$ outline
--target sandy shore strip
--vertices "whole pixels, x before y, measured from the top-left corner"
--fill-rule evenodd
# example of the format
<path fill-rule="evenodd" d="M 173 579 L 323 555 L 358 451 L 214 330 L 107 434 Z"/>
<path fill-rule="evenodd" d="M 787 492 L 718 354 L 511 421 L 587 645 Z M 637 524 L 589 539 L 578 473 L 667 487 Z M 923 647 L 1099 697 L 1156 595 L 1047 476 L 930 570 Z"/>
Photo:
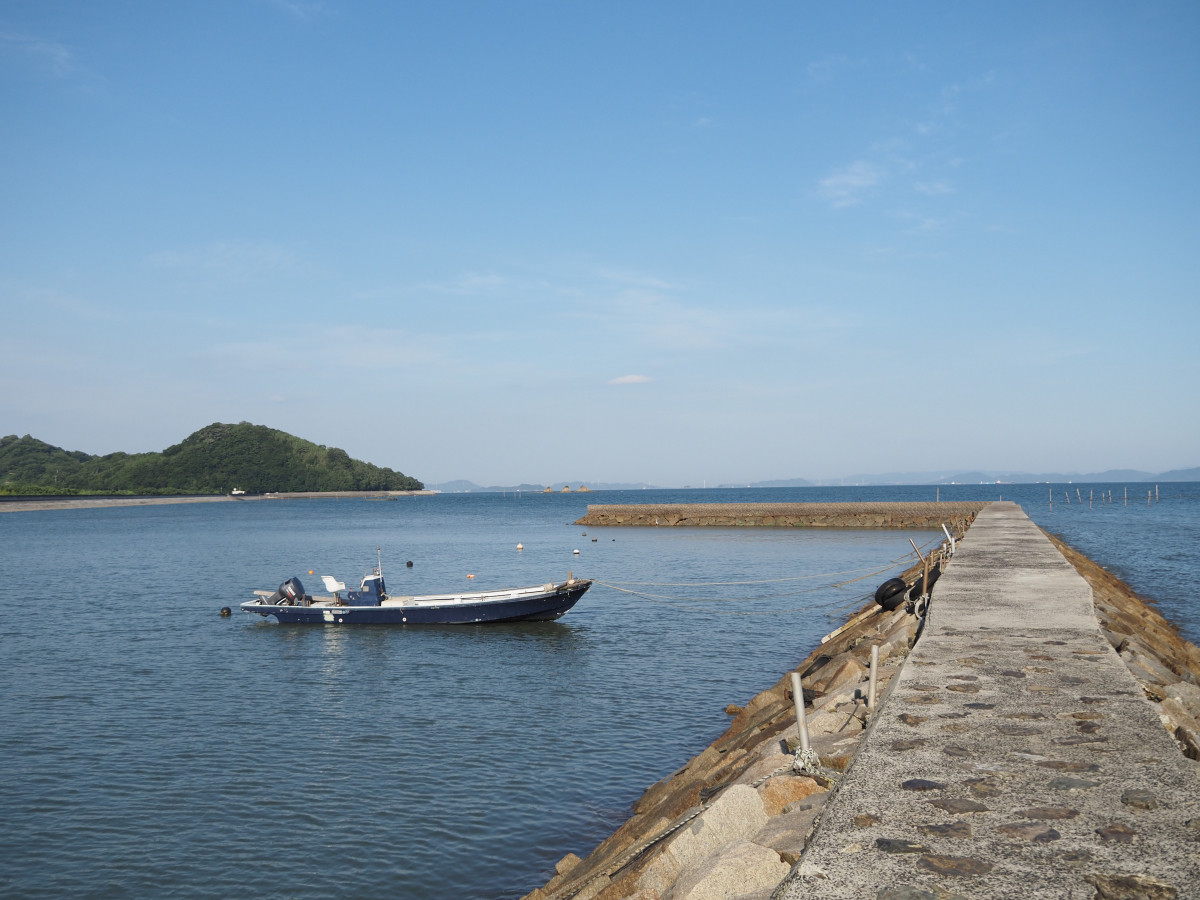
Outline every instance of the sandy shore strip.
<path fill-rule="evenodd" d="M 159 497 L 58 497 L 42 499 L 25 498 L 9 500 L 0 499 L 0 512 L 20 512 L 50 510 L 137 506 L 221 502 L 241 502 L 267 500 L 306 499 L 371 499 L 384 500 L 402 496 L 433 495 L 434 491 L 354 491 L 332 492 L 292 492 L 257 495 L 214 495 Z"/>

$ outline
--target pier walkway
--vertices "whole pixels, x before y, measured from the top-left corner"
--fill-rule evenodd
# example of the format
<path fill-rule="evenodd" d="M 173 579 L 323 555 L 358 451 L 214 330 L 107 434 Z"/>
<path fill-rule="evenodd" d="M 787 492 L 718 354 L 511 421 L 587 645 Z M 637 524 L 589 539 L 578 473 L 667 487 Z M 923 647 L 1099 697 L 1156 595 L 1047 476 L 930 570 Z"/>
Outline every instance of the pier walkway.
<path fill-rule="evenodd" d="M 1196 764 L 1182 755 L 1133 676 L 1098 629 L 1088 584 L 1014 503 L 994 503 L 980 513 L 936 588 L 925 632 L 898 676 L 798 865 L 773 895 L 781 900 L 848 897 L 857 900 L 926 900 L 954 898 L 1151 898 L 1200 898 L 1200 783 Z"/>

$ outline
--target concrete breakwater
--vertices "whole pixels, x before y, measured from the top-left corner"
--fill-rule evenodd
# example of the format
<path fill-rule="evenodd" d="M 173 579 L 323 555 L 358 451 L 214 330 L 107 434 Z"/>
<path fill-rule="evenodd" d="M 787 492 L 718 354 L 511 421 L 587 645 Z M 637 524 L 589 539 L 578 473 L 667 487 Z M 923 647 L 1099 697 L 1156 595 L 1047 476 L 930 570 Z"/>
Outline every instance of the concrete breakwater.
<path fill-rule="evenodd" d="M 944 524 L 961 527 L 988 504 L 981 502 L 930 502 L 790 503 L 666 504 L 588 505 L 588 513 L 574 524 L 589 526 L 660 526 L 859 528 L 939 528 Z"/>
<path fill-rule="evenodd" d="M 823 767 L 816 778 L 791 768 L 796 726 L 787 677 L 738 708 L 728 731 L 676 773 L 651 787 L 634 805 L 631 818 L 583 860 L 570 853 L 557 865 L 557 876 L 527 899 L 752 900 L 846 897 L 898 900 L 962 897 L 1170 898 L 1200 896 L 1200 669 L 1200 652 L 1134 592 L 1094 562 L 1041 532 L 1013 504 L 995 504 L 979 517 L 934 588 L 928 618 L 865 607 L 800 664 L 807 718 Z M 861 701 L 871 645 L 879 646 L 884 697 L 870 712 Z"/>

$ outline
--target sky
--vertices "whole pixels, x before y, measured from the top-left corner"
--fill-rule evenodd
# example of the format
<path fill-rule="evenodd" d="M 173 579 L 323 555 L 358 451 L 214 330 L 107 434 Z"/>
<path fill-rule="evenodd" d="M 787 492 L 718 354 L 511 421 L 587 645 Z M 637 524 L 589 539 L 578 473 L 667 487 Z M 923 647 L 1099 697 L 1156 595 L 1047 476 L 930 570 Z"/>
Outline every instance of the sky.
<path fill-rule="evenodd" d="M 903 470 L 1158 471 L 1200 465 L 1200 8 L 1195 2 L 928 3 L 488 2 L 0 0 L 0 430 L 95 454 L 162 450 L 213 421 L 265 424 L 433 483 L 463 478 L 482 484 L 642 481 L 672 487 Z"/>

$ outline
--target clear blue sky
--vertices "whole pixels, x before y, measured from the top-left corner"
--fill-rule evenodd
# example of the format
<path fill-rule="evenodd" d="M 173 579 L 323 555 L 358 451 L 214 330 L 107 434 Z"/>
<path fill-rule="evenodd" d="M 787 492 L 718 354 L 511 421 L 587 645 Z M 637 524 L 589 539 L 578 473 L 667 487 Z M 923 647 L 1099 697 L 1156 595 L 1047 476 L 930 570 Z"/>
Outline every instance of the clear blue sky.
<path fill-rule="evenodd" d="M 0 430 L 94 453 L 160 450 L 212 421 L 265 423 L 432 482 L 645 481 L 676 485 L 941 468 L 1085 471 L 1127 466 L 1154 471 L 1200 464 L 1200 6 L 1193 2 L 912 3 L 416 3 L 280 0 L 141 2 L 0 2 Z"/>

